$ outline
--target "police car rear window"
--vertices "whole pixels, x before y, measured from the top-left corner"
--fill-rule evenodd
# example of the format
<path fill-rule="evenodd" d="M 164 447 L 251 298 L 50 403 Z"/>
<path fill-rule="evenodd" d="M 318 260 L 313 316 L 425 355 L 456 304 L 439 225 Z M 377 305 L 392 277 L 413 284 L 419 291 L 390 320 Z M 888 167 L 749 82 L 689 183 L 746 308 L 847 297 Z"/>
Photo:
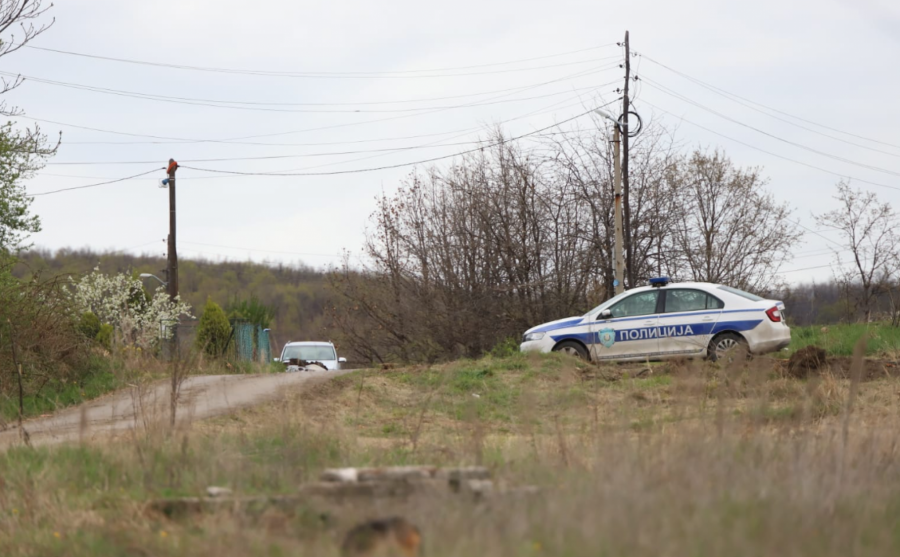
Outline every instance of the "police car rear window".
<path fill-rule="evenodd" d="M 742 297 L 749 300 L 754 301 L 760 301 L 765 299 L 755 295 L 738 289 L 726 286 L 719 286 L 718 288 L 725 291 Z"/>

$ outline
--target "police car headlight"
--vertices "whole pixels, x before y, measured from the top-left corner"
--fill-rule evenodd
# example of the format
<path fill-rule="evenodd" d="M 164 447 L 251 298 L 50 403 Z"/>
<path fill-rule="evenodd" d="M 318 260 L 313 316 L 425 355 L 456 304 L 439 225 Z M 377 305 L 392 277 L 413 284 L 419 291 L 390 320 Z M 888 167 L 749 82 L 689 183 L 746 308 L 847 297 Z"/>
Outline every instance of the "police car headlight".
<path fill-rule="evenodd" d="M 524 342 L 535 341 L 541 340 L 544 337 L 545 333 L 541 332 L 537 332 L 535 333 L 531 333 L 525 334 L 523 338 Z"/>

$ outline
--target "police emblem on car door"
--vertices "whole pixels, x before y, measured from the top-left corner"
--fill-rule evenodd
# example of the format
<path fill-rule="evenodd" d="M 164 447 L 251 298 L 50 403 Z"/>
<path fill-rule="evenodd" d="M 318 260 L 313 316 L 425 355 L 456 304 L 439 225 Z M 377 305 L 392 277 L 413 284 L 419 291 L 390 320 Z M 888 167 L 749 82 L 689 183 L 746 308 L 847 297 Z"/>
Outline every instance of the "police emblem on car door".
<path fill-rule="evenodd" d="M 605 328 L 598 331 L 597 336 L 600 343 L 607 348 L 611 348 L 615 343 L 615 331 L 610 328 Z"/>

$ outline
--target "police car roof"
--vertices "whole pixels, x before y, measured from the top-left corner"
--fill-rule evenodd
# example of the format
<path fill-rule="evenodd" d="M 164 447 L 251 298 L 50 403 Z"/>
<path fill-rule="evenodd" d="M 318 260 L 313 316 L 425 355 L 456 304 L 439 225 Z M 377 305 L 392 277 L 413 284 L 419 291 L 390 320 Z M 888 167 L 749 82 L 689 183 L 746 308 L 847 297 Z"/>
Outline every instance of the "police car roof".
<path fill-rule="evenodd" d="M 687 281 L 689 282 L 674 282 L 670 281 L 664 284 L 654 285 L 648 285 L 629 289 L 628 292 L 632 292 L 645 291 L 663 288 L 687 287 L 702 288 L 706 288 L 710 289 L 719 287 L 721 285 L 717 283 L 699 282 Z"/>

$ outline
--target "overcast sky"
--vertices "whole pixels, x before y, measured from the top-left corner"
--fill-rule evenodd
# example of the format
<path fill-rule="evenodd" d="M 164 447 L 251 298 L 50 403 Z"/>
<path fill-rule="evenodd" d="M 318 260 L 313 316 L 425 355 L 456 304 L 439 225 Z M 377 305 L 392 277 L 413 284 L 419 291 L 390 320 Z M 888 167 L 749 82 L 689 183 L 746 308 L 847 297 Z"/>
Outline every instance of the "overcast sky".
<path fill-rule="evenodd" d="M 623 73 L 615 64 L 622 52 L 614 44 L 630 29 L 633 50 L 688 75 L 761 104 L 841 131 L 833 131 L 779 115 L 820 133 L 806 131 L 737 104 L 638 56 L 633 63 L 638 75 L 649 80 L 638 88 L 635 106 L 644 118 L 679 126 L 678 137 L 690 146 L 721 146 L 738 165 L 761 165 L 777 198 L 791 204 L 800 223 L 815 229 L 810 213 L 831 210 L 837 176 L 775 156 L 900 189 L 896 171 L 900 146 L 897 61 L 900 57 L 900 7 L 889 0 L 611 2 L 503 0 L 438 2 L 170 0 L 67 0 L 51 9 L 57 23 L 32 45 L 99 56 L 187 66 L 291 73 L 295 76 L 252 75 L 141 65 L 27 49 L 0 59 L 0 70 L 46 80 L 170 97 L 242 102 L 234 108 L 170 103 L 28 81 L 5 99 L 28 112 L 22 123 L 39 123 L 50 136 L 64 132 L 60 152 L 27 189 L 36 193 L 129 176 L 163 167 L 171 156 L 185 166 L 246 172 L 329 172 L 395 165 L 465 151 L 490 125 L 501 123 L 511 136 L 527 133 L 575 116 L 591 106 L 615 99 Z M 395 189 L 409 167 L 361 173 L 310 177 L 230 176 L 182 168 L 178 173 L 179 255 L 190 258 L 298 262 L 319 266 L 337 262 L 342 249 L 358 252 L 375 196 Z M 32 238 L 40 248 L 87 247 L 163 254 L 168 224 L 167 191 L 156 187 L 164 171 L 111 185 L 34 198 L 45 229 Z M 785 271 L 828 265 L 833 230 L 808 234 Z M 656 89 L 655 82 L 697 103 L 785 140 L 857 163 L 842 162 L 751 130 Z M 785 273 L 790 281 L 829 277 L 828 267 Z M 900 200 L 900 191 L 857 182 L 892 204 Z M 350 72 L 396 72 L 372 78 Z M 296 77 L 301 72 L 324 72 L 320 77 Z M 230 158 L 285 157 L 241 162 Z M 73 126 L 120 132 L 106 133 Z"/>

